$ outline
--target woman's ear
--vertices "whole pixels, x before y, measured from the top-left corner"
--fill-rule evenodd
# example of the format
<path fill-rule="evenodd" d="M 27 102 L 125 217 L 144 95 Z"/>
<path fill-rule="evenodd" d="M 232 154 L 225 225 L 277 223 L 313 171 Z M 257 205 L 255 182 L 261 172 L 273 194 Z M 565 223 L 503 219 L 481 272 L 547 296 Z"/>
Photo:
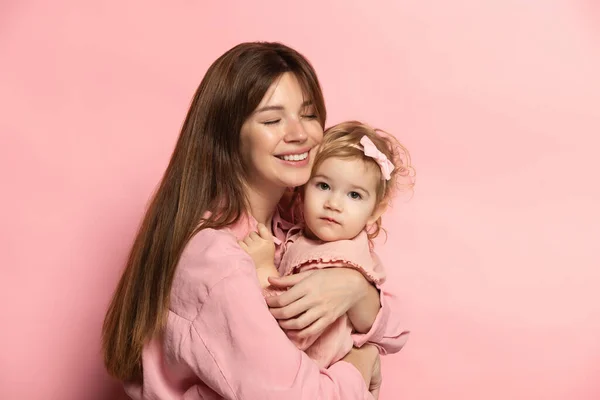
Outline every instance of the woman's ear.
<path fill-rule="evenodd" d="M 387 201 L 383 201 L 377 206 L 376 206 L 371 216 L 368 218 L 367 223 L 368 226 L 374 224 L 383 214 L 387 209 L 388 205 Z"/>

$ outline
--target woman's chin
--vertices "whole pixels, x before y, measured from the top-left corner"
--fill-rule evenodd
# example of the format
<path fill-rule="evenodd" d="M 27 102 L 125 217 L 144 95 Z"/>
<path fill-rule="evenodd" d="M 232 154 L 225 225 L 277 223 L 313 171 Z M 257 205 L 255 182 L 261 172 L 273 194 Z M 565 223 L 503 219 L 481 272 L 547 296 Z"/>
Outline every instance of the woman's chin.
<path fill-rule="evenodd" d="M 293 174 L 286 174 L 283 176 L 281 176 L 281 182 L 284 183 L 285 187 L 296 187 L 301 186 L 307 183 L 310 178 L 310 170 L 306 173 L 301 173 L 297 172 Z"/>

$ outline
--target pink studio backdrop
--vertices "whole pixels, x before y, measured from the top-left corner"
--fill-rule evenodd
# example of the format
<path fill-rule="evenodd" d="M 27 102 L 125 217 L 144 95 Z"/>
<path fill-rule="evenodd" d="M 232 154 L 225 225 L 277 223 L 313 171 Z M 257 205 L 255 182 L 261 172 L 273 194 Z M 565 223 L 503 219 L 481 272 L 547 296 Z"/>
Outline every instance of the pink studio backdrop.
<path fill-rule="evenodd" d="M 600 300 L 600 259 L 595 248 L 600 238 L 598 135 L 600 131 L 600 6 L 595 1 L 555 0 L 482 2 L 478 0 L 379 1 L 132 2 L 16 1 L 0 2 L 0 175 L 3 186 L 0 233 L 3 258 L 0 280 L 0 399 L 120 399 L 120 387 L 104 373 L 99 352 L 99 332 L 104 312 L 147 201 L 165 167 L 192 94 L 211 61 L 236 43 L 251 40 L 277 40 L 296 47 L 313 62 L 322 80 L 330 114 L 329 125 L 348 118 L 364 120 L 395 133 L 411 151 L 418 175 L 415 196 L 406 204 L 398 202 L 385 221 L 390 238 L 378 248 L 387 264 L 392 286 L 402 295 L 406 324 L 414 333 L 402 353 L 385 358 L 383 399 L 537 399 L 600 400 Z"/>

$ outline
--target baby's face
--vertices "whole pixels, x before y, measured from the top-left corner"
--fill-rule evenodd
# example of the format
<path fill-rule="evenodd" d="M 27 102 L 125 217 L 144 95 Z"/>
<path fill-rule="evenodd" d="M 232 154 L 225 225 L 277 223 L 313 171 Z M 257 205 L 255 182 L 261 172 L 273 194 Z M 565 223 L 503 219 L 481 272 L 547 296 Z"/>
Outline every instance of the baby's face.
<path fill-rule="evenodd" d="M 346 239 L 351 239 L 358 235 L 366 226 L 375 222 L 377 218 L 374 214 L 376 206 L 376 191 L 380 173 L 376 166 L 358 159 L 345 159 L 331 158 L 326 160 L 319 166 L 314 175 L 305 186 L 304 199 L 304 216 L 308 235 L 327 242 Z"/>

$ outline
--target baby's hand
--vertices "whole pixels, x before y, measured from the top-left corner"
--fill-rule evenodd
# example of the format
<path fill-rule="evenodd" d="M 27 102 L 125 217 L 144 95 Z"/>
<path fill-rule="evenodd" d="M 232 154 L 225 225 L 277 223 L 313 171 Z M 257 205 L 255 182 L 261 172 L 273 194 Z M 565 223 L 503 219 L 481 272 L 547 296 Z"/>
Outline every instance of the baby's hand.
<path fill-rule="evenodd" d="M 242 241 L 238 242 L 241 247 L 251 256 L 257 268 L 264 267 L 269 267 L 274 265 L 275 246 L 272 235 L 268 228 L 263 224 L 259 224 L 257 228 L 258 232 L 252 232 Z"/>

